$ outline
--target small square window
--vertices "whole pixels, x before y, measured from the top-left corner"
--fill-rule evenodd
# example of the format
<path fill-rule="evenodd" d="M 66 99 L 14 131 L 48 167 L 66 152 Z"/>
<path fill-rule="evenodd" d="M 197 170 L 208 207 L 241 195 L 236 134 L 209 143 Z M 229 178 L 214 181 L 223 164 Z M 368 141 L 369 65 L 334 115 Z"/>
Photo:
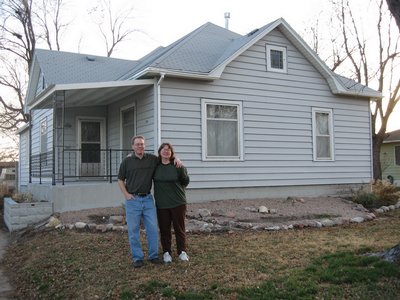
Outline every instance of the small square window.
<path fill-rule="evenodd" d="M 287 54 L 286 47 L 279 46 L 273 45 L 266 45 L 266 53 L 267 67 L 267 71 L 279 72 L 286 73 L 287 71 Z"/>

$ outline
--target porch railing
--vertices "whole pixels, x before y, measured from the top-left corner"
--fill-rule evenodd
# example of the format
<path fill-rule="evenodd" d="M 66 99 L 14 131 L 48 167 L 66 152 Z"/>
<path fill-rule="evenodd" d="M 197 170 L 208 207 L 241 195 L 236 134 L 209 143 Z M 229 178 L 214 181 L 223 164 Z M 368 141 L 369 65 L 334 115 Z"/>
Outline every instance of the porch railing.
<path fill-rule="evenodd" d="M 39 178 L 39 182 L 42 183 L 42 179 L 47 178 L 52 178 L 52 183 L 60 182 L 65 183 L 65 181 L 90 180 L 102 180 L 111 182 L 117 179 L 120 163 L 133 150 L 121 149 L 102 149 L 98 150 L 68 149 L 58 150 L 55 156 L 52 151 L 36 155 L 31 155 L 31 176 L 35 178 Z"/>

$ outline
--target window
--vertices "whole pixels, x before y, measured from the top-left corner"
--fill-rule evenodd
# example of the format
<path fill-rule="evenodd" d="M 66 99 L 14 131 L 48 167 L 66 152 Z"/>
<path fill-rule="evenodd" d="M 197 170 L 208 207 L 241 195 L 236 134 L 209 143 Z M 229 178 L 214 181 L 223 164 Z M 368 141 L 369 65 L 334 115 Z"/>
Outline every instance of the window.
<path fill-rule="evenodd" d="M 218 159 L 216 160 L 227 159 L 242 159 L 241 140 L 241 102 L 223 101 L 219 101 L 204 99 L 202 101 L 202 121 L 203 129 L 202 133 L 203 139 L 203 159 L 207 160 Z"/>
<path fill-rule="evenodd" d="M 333 126 L 332 119 L 332 115 L 333 113 L 331 109 L 323 109 L 313 108 L 312 111 L 313 137 L 313 154 L 314 160 L 334 160 L 333 147 L 333 135 L 332 130 Z"/>
<path fill-rule="evenodd" d="M 395 146 L 395 164 L 400 166 L 400 146 Z"/>
<path fill-rule="evenodd" d="M 38 79 L 38 81 L 36 93 L 38 94 L 46 88 L 45 83 L 44 77 L 42 71 L 40 71 Z"/>
<path fill-rule="evenodd" d="M 267 71 L 279 72 L 286 73 L 287 71 L 287 57 L 286 48 L 282 46 L 270 45 L 267 44 L 266 47 Z"/>
<path fill-rule="evenodd" d="M 99 121 L 81 121 L 81 147 L 82 151 L 81 160 L 82 163 L 100 163 L 101 159 L 100 155 L 101 143 L 101 136 L 100 129 L 101 125 Z"/>
<path fill-rule="evenodd" d="M 40 153 L 42 153 L 42 154 L 47 152 L 47 120 L 45 119 L 41 121 L 40 126 Z"/>

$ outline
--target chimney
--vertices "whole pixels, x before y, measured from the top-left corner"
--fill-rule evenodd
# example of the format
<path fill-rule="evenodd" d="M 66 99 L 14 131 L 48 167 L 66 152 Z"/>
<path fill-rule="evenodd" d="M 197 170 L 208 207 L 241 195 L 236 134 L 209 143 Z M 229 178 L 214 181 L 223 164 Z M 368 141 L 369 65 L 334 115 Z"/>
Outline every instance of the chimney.
<path fill-rule="evenodd" d="M 225 12 L 224 16 L 225 18 L 225 28 L 228 29 L 229 29 L 229 22 L 230 14 L 229 12 Z"/>

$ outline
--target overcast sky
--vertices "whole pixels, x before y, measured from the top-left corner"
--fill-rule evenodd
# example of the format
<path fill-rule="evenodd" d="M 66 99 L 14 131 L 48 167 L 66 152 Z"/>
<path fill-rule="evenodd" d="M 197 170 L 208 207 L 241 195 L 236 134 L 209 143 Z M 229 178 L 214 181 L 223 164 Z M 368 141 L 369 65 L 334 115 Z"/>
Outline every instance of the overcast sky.
<path fill-rule="evenodd" d="M 328 0 L 281 0 L 277 1 L 265 0 L 203 0 L 199 1 L 187 0 L 112 0 L 113 9 L 117 10 L 121 8 L 126 9 L 133 6 L 134 18 L 131 22 L 133 28 L 140 30 L 145 33 L 136 33 L 132 35 L 130 41 L 126 42 L 120 46 L 114 57 L 137 59 L 159 46 L 166 46 L 207 22 L 211 22 L 222 27 L 225 26 L 224 12 L 230 12 L 229 29 L 243 35 L 272 21 L 281 17 L 285 18 L 296 31 L 302 31 L 310 22 L 314 18 L 326 7 Z M 89 52 L 93 54 L 105 55 L 104 43 L 98 40 L 98 30 L 95 25 L 89 23 L 87 12 L 97 0 L 70 0 L 70 4 L 66 7 L 73 18 L 78 33 L 73 37 L 76 41 L 63 47 L 65 50 L 77 52 Z M 75 39 L 82 36 L 79 46 Z M 72 39 L 70 35 L 68 40 Z"/>

